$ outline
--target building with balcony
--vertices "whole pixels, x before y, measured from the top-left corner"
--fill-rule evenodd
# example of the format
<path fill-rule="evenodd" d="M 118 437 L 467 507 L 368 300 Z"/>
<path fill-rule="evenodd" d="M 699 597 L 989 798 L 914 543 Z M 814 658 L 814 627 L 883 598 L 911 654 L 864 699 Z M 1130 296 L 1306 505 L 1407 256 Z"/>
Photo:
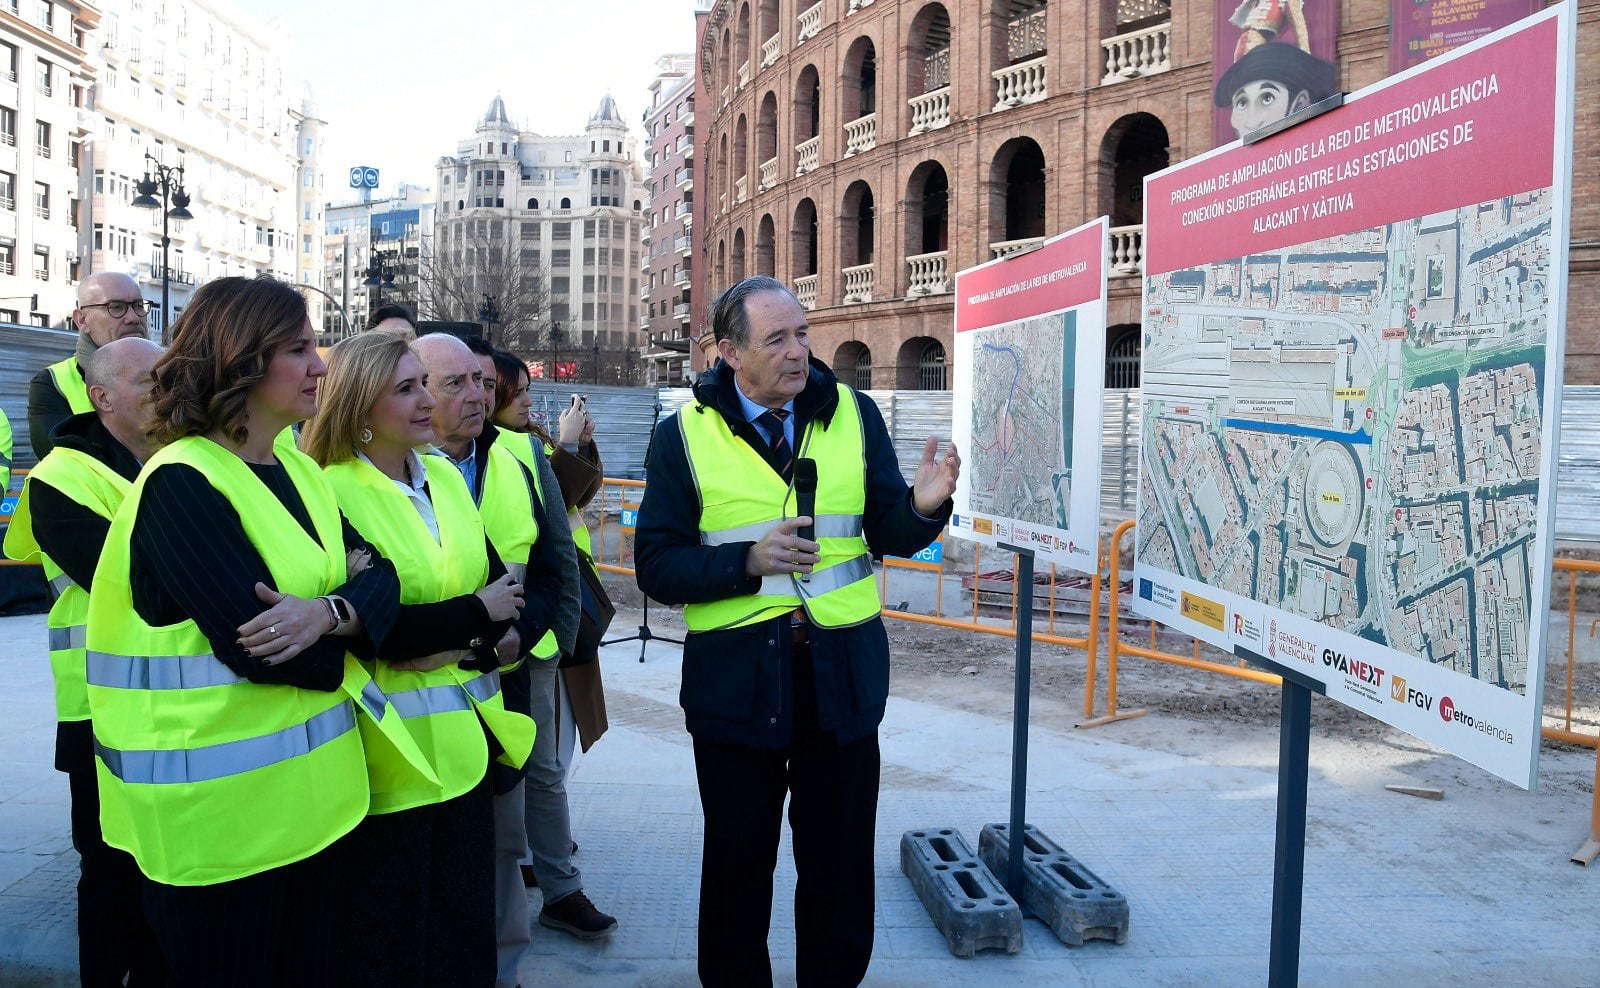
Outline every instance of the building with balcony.
<path fill-rule="evenodd" d="M 160 302 L 162 280 L 161 211 L 131 206 L 136 186 L 147 170 L 146 154 L 170 166 L 182 165 L 194 220 L 170 224 L 169 268 L 172 313 L 153 313 L 149 322 L 156 333 L 180 313 L 197 284 L 217 277 L 269 275 L 293 283 L 312 283 L 320 274 L 322 259 L 305 207 L 320 199 L 322 176 L 318 161 L 319 122 L 286 76 L 287 36 L 281 24 L 262 26 L 221 0 L 173 0 L 152 4 L 129 0 L 106 0 L 93 42 L 99 67 L 92 95 L 89 209 L 79 241 L 91 271 L 116 270 L 133 274 L 149 300 Z M 302 150 L 307 139 L 314 141 L 309 155 Z"/>
<path fill-rule="evenodd" d="M 78 231 L 83 197 L 82 164 L 87 133 L 84 105 L 95 73 L 88 59 L 89 37 L 101 18 L 97 7 L 88 3 L 24 1 L 0 4 L 0 168 L 0 321 L 67 328 L 76 300 L 75 285 L 84 272 Z"/>
<path fill-rule="evenodd" d="M 694 337 L 692 318 L 696 160 L 695 132 L 696 84 L 692 54 L 668 54 L 657 61 L 658 73 L 649 88 L 649 105 L 642 119 L 646 137 L 647 182 L 650 192 L 641 301 L 644 309 L 640 320 L 645 332 L 646 383 L 677 386 L 686 383 Z"/>
<path fill-rule="evenodd" d="M 608 378 L 623 379 L 633 375 L 640 339 L 641 248 L 647 194 L 634 142 L 613 98 L 605 96 L 579 136 L 543 136 L 513 125 L 499 96 L 452 155 L 439 159 L 432 256 L 423 260 L 431 299 L 424 316 L 476 321 L 483 294 L 494 294 L 503 321 L 496 339 L 527 356 L 545 357 L 563 366 L 562 374 L 588 378 L 604 362 Z"/>
<path fill-rule="evenodd" d="M 696 234 L 696 297 L 704 297 L 749 274 L 770 274 L 791 285 L 810 312 L 812 349 L 850 384 L 883 388 L 944 388 L 952 335 L 953 272 L 1021 250 L 1104 214 L 1111 218 L 1107 385 L 1136 387 L 1142 265 L 1142 180 L 1148 174 L 1212 148 L 1212 0 L 987 0 L 981 4 L 918 0 L 717 0 L 703 23 L 698 56 L 702 132 L 697 191 L 708 215 Z M 1350 92 L 1386 76 L 1389 3 L 1342 4 L 1337 43 L 1340 87 Z M 1581 167 L 1575 171 L 1571 312 L 1594 311 L 1600 300 L 1600 174 Z M 1600 73 L 1600 34 L 1579 29 L 1577 148 L 1600 140 L 1594 77 Z M 1567 380 L 1600 380 L 1600 325 L 1572 324 Z M 695 352 L 696 367 L 715 357 L 708 335 Z M 1583 0 L 1579 20 L 1595 17 L 1600 4 Z"/>
<path fill-rule="evenodd" d="M 365 328 L 369 313 L 385 303 L 398 302 L 421 314 L 430 310 L 422 258 L 431 256 L 436 204 L 431 188 L 402 183 L 393 197 L 343 203 L 329 203 L 324 207 L 325 227 L 321 243 L 322 268 L 320 285 L 335 301 L 323 323 L 324 344 L 331 344 Z"/>

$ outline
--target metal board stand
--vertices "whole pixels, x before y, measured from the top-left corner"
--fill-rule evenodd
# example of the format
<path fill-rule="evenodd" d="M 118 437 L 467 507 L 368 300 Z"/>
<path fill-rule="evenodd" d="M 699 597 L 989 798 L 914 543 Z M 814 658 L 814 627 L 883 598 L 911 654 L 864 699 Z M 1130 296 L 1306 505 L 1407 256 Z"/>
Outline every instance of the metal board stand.
<path fill-rule="evenodd" d="M 1017 589 L 1018 603 L 1016 615 L 1012 777 L 1010 799 L 1009 832 L 1013 837 L 1009 844 L 1008 861 L 1003 883 L 1018 905 L 1022 906 L 1025 896 L 1024 862 L 1025 842 L 1019 835 L 1025 834 L 1029 708 L 1031 685 L 1031 656 L 1034 611 L 1033 588 L 1035 556 L 1031 548 L 999 543 L 1001 548 L 1014 552 L 1018 558 Z"/>

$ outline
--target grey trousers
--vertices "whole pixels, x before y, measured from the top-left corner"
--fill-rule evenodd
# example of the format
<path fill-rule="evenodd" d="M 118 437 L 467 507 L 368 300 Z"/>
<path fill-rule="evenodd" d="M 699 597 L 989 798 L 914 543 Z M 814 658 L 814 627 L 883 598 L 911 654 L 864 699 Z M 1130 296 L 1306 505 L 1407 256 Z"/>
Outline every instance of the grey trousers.
<path fill-rule="evenodd" d="M 519 983 L 518 968 L 531 943 L 530 914 L 527 891 L 522 880 L 519 864 L 525 852 L 527 841 L 523 820 L 524 784 L 519 782 L 509 793 L 493 796 L 494 834 L 494 880 L 497 965 L 496 988 L 514 988 Z"/>
<path fill-rule="evenodd" d="M 525 767 L 525 823 L 531 863 L 545 902 L 553 903 L 583 888 L 581 875 L 571 859 L 572 838 L 564 768 L 560 761 L 555 726 L 556 683 L 558 676 L 557 659 L 539 660 L 529 658 L 528 663 L 531 681 L 531 713 L 537 727 L 534 747 Z"/>

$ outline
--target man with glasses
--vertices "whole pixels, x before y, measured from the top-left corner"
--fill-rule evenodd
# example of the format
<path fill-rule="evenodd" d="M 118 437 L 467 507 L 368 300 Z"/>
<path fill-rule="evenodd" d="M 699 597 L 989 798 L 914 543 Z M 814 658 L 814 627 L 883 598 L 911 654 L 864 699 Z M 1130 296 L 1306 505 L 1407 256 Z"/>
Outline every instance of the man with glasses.
<path fill-rule="evenodd" d="M 80 364 L 97 350 L 116 339 L 147 336 L 146 311 L 149 305 L 142 297 L 137 283 L 129 275 L 112 272 L 100 272 L 83 279 L 78 288 L 78 305 L 72 314 L 79 336 L 74 354 L 40 371 L 30 382 L 28 401 L 29 437 L 36 459 L 42 460 L 54 446 L 50 433 L 71 415 L 93 411 Z"/>

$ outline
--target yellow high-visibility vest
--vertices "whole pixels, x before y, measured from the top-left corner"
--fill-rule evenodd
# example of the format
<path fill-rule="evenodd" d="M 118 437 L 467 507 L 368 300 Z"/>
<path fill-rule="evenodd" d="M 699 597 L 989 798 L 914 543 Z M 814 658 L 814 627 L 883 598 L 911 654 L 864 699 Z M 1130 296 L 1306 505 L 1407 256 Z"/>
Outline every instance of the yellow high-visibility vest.
<path fill-rule="evenodd" d="M 533 465 L 531 449 L 525 462 L 516 450 L 526 437 L 509 432 L 498 437 L 489 450 L 479 507 L 489 539 L 508 568 L 520 582 L 526 577 L 524 561 L 541 535 L 534 498 L 542 502 L 544 498 L 539 472 Z M 552 629 L 529 649 L 535 658 L 543 660 L 554 658 L 560 652 Z"/>
<path fill-rule="evenodd" d="M 44 483 L 107 521 L 111 522 L 132 484 L 106 464 L 83 451 L 57 446 L 29 473 L 5 537 L 4 550 L 7 557 L 27 561 L 37 559 L 42 565 L 54 600 L 47 618 L 49 654 L 52 671 L 58 722 L 87 721 L 90 715 L 85 676 L 86 621 L 90 594 L 69 577 L 41 550 L 34 533 L 31 512 L 31 493 L 34 482 Z"/>
<path fill-rule="evenodd" d="M 396 670 L 381 655 L 367 668 L 398 711 L 438 778 L 438 787 L 415 777 L 409 766 L 389 752 L 369 746 L 367 753 L 373 813 L 384 813 L 445 801 L 467 792 L 482 779 L 487 766 L 488 747 L 478 717 L 496 735 L 508 764 L 522 766 L 532 749 L 535 727 L 530 717 L 505 709 L 499 674 L 461 669 L 456 660 L 428 672 Z M 432 603 L 473 592 L 487 582 L 488 562 L 483 523 L 459 470 L 440 456 L 421 456 L 439 533 L 437 542 L 404 492 L 369 462 L 355 457 L 324 468 L 346 518 L 394 565 L 400 581 L 402 604 Z"/>
<path fill-rule="evenodd" d="M 50 365 L 47 369 L 58 392 L 66 399 L 73 414 L 79 414 L 94 410 L 87 393 L 87 385 L 83 378 L 75 354 Z"/>
<path fill-rule="evenodd" d="M 183 464 L 198 470 L 230 503 L 281 592 L 309 599 L 345 583 L 346 560 L 336 496 L 313 460 L 295 450 L 275 449 L 304 503 L 316 533 L 313 538 L 239 457 L 202 436 L 177 439 L 151 459 L 112 523 L 96 574 L 88 615 L 86 671 L 105 842 L 131 853 L 146 876 L 163 884 L 193 886 L 233 880 L 305 859 L 351 830 L 367 813 L 370 798 L 359 717 L 424 775 L 438 781 L 392 705 L 357 660 L 346 652 L 342 689 L 331 693 L 241 679 L 214 654 L 193 619 L 155 628 L 134 609 L 130 582 L 131 538 L 146 480 L 165 464 Z"/>
<path fill-rule="evenodd" d="M 880 605 L 869 554 L 862 532 L 866 480 L 862 424 L 853 393 L 841 383 L 837 408 L 828 426 L 811 420 L 797 443 L 797 456 L 816 459 L 819 480 L 813 519 L 821 559 L 806 582 L 793 573 L 765 576 L 757 593 L 685 606 L 683 615 L 690 632 L 700 632 L 745 626 L 803 607 L 810 622 L 820 627 L 847 627 L 878 616 Z M 745 440 L 733 434 L 723 416 L 713 408 L 698 405 L 682 408 L 676 415 L 699 496 L 701 541 L 705 546 L 758 541 L 783 520 L 797 516 L 795 492 Z"/>

